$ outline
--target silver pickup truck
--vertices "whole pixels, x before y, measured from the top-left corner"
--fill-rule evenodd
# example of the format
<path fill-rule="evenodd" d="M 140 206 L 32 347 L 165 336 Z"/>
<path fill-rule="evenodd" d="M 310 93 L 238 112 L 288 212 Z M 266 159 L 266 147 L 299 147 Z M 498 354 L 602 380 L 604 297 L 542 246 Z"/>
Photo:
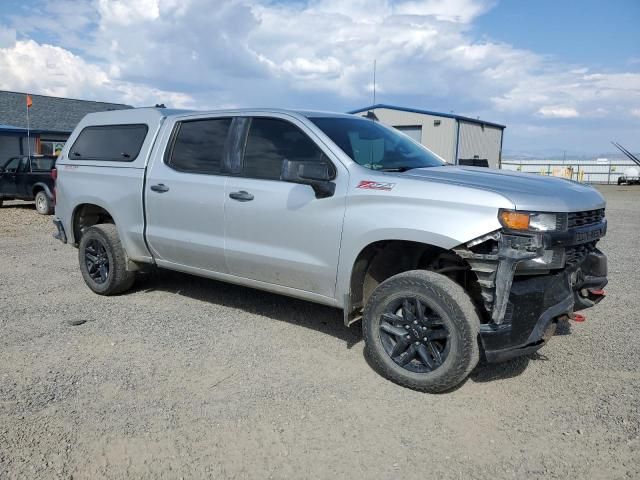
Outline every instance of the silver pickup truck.
<path fill-rule="evenodd" d="M 463 382 L 479 360 L 497 361 L 534 352 L 552 336 L 557 322 L 602 300 L 607 279 L 606 258 L 595 246 L 606 231 L 605 201 L 595 189 L 571 181 L 481 168 L 452 166 L 400 132 L 369 119 L 342 114 L 266 109 L 199 112 L 145 108 L 86 115 L 71 136 L 57 162 L 55 222 L 60 240 L 79 248 L 79 267 L 88 287 L 100 295 L 118 294 L 132 287 L 137 271 L 156 266 L 289 295 L 342 309 L 346 326 L 361 319 L 367 355 L 378 372 L 398 384 L 428 392 L 446 391 Z"/>

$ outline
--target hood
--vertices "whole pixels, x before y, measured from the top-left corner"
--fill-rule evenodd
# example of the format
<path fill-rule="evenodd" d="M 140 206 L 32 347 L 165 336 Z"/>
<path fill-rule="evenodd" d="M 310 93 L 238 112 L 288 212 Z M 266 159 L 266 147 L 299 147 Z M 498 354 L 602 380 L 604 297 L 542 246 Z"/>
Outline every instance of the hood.
<path fill-rule="evenodd" d="M 605 201 L 601 194 L 593 187 L 576 182 L 560 178 L 478 167 L 466 167 L 444 166 L 409 170 L 405 173 L 393 174 L 403 177 L 441 183 L 446 183 L 485 190 L 500 194 L 510 200 L 518 210 L 557 212 L 568 212 L 598 209 L 605 207 Z"/>

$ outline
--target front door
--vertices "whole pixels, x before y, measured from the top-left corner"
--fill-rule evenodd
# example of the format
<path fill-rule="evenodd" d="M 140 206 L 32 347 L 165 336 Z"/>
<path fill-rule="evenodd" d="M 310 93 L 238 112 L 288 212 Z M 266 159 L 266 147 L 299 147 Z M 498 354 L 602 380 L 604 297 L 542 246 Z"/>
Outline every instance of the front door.
<path fill-rule="evenodd" d="M 20 157 L 14 157 L 5 163 L 3 170 L 0 173 L 0 196 L 8 197 L 12 198 L 16 196 L 17 192 L 17 183 L 16 183 L 18 171 L 20 165 L 21 159 Z"/>
<path fill-rule="evenodd" d="M 155 159 L 148 174 L 145 190 L 147 225 L 146 237 L 154 257 L 159 265 L 182 266 L 216 272 L 227 273 L 224 255 L 224 217 L 225 185 L 227 178 L 224 174 L 223 162 L 227 140 L 232 122 L 232 118 L 200 118 L 176 122 L 173 128 L 172 140 L 163 159 Z"/>
<path fill-rule="evenodd" d="M 335 285 L 347 185 L 347 171 L 340 163 L 334 162 L 336 188 L 333 197 L 317 199 L 311 186 L 280 181 L 283 160 L 330 162 L 327 156 L 309 136 L 303 125 L 295 125 L 286 120 L 266 117 L 254 117 L 250 122 L 239 176 L 229 177 L 225 190 L 226 258 L 230 273 L 237 276 L 276 285 L 289 287 L 329 297 L 335 295 Z"/>

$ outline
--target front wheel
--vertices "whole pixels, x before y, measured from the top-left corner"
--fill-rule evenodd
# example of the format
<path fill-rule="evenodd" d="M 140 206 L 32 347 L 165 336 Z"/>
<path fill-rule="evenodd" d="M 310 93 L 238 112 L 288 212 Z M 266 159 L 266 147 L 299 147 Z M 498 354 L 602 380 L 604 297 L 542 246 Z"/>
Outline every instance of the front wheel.
<path fill-rule="evenodd" d="M 51 215 L 53 212 L 53 202 L 42 189 L 35 195 L 35 204 L 37 212 L 42 215 Z"/>
<path fill-rule="evenodd" d="M 372 293 L 365 308 L 363 319 L 363 331 L 367 354 L 376 370 L 384 377 L 396 383 L 416 390 L 435 393 L 451 389 L 463 382 L 479 360 L 478 334 L 480 322 L 473 303 L 462 287 L 447 277 L 430 271 L 415 270 L 396 275 L 381 283 Z"/>
<path fill-rule="evenodd" d="M 83 234 L 79 246 L 79 262 L 81 272 L 87 286 L 96 293 L 102 295 L 113 295 L 126 291 L 133 285 L 136 273 L 126 270 L 126 256 L 118 235 L 116 226 L 112 224 L 99 224 L 88 228 Z"/>

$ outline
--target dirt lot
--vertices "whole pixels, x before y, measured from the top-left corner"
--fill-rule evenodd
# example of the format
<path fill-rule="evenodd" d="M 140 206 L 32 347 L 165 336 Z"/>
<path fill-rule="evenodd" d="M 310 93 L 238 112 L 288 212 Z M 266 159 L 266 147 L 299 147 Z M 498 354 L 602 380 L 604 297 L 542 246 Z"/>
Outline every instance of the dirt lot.
<path fill-rule="evenodd" d="M 97 297 L 84 286 L 77 264 L 77 251 L 53 239 L 51 218 L 38 216 L 30 203 L 8 202 L 0 211 L 0 478 L 202 478 L 640 478 L 640 267 L 640 187 L 603 187 L 608 200 L 609 236 L 600 244 L 610 258 L 610 283 L 606 302 L 587 313 L 587 322 L 564 329 L 537 355 L 503 364 L 478 367 L 468 382 L 452 393 L 437 395 L 420 394 L 389 383 L 373 372 L 364 359 L 360 328 L 344 328 L 339 311 L 258 291 L 165 271 L 138 283 L 133 293 L 111 298 Z M 69 325 L 73 320 L 87 320 L 80 326 Z"/>

